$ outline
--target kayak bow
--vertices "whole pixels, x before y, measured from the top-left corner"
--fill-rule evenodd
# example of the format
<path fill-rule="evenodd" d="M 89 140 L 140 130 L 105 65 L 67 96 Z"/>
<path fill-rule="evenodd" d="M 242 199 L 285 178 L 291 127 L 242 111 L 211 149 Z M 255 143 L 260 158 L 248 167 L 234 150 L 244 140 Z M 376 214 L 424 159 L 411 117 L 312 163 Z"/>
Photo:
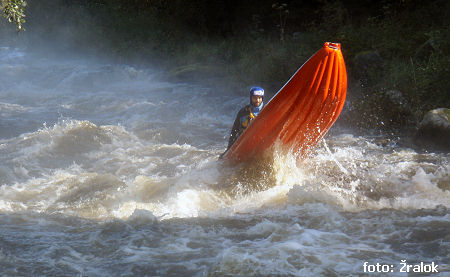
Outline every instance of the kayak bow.
<path fill-rule="evenodd" d="M 323 47 L 310 58 L 290 79 L 276 94 L 255 119 L 226 153 L 223 158 L 229 163 L 238 163 L 249 159 L 258 157 L 274 145 L 277 140 L 282 146 L 292 151 L 299 157 L 305 157 L 316 145 L 338 118 L 345 102 L 347 86 L 347 75 L 344 61 L 339 43 L 326 42 Z"/>

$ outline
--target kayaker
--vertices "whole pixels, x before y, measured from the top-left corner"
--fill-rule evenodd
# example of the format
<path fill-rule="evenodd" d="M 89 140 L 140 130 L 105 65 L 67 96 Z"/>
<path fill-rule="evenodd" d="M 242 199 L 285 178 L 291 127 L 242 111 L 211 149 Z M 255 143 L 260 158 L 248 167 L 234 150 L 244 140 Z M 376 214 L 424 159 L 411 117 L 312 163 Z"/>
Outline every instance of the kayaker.
<path fill-rule="evenodd" d="M 263 102 L 264 94 L 264 89 L 257 86 L 255 86 L 250 89 L 250 104 L 249 104 L 242 108 L 238 112 L 231 131 L 227 149 L 225 152 L 229 150 L 234 143 L 243 132 L 247 128 L 251 122 L 259 113 L 262 109 L 264 104 Z"/>

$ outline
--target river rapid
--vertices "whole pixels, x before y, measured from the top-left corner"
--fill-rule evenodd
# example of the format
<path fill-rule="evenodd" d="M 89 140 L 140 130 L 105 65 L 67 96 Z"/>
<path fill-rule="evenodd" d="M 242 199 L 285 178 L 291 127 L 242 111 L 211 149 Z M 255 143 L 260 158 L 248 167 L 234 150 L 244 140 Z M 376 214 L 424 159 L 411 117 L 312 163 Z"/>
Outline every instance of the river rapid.
<path fill-rule="evenodd" d="M 169 82 L 158 70 L 97 61 L 87 58 L 69 58 L 59 59 L 33 54 L 24 49 L 3 46 L 0 52 L 0 276 L 416 276 L 420 270 L 427 276 L 450 276 L 450 175 L 449 153 L 422 153 L 398 144 L 397 140 L 381 135 L 357 135 L 350 130 L 335 126 L 308 159 L 299 163 L 292 154 L 276 151 L 270 160 L 248 165 L 227 166 L 218 161 L 218 156 L 225 150 L 231 125 L 239 108 L 248 102 L 247 87 L 240 92 L 225 91 L 205 85 Z"/>

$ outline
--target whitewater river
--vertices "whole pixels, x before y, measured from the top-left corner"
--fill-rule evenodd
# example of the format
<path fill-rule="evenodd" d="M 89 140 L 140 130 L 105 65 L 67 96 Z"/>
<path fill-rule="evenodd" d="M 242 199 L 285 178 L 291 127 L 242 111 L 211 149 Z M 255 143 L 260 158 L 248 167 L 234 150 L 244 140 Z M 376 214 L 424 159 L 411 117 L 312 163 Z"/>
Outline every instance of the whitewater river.
<path fill-rule="evenodd" d="M 272 161 L 236 167 L 225 166 L 216 160 L 224 150 L 235 114 L 248 101 L 247 88 L 237 93 L 200 85 L 167 82 L 156 69 L 95 62 L 91 59 L 57 59 L 30 54 L 24 49 L 0 47 L 0 276 L 416 276 L 418 271 L 428 272 L 425 276 L 450 276 L 450 176 L 449 153 L 420 153 L 384 136 L 361 136 L 335 126 L 309 159 L 299 164 L 291 154 L 275 153 Z"/>

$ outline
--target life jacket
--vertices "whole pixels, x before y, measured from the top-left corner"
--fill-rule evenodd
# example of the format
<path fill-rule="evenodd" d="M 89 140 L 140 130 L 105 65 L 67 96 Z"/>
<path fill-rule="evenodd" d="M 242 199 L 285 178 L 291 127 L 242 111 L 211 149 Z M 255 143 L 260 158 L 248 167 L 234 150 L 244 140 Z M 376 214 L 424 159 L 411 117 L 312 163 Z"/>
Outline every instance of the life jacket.
<path fill-rule="evenodd" d="M 234 122 L 231 132 L 228 144 L 227 151 L 233 144 L 243 132 L 257 116 L 261 110 L 263 106 L 263 102 L 259 107 L 254 107 L 250 104 L 242 108 L 238 113 Z"/>
<path fill-rule="evenodd" d="M 250 108 L 249 110 L 249 114 L 246 115 L 241 117 L 240 120 L 242 130 L 243 129 L 247 128 L 253 119 L 255 119 L 256 116 L 254 114 L 251 110 Z"/>

